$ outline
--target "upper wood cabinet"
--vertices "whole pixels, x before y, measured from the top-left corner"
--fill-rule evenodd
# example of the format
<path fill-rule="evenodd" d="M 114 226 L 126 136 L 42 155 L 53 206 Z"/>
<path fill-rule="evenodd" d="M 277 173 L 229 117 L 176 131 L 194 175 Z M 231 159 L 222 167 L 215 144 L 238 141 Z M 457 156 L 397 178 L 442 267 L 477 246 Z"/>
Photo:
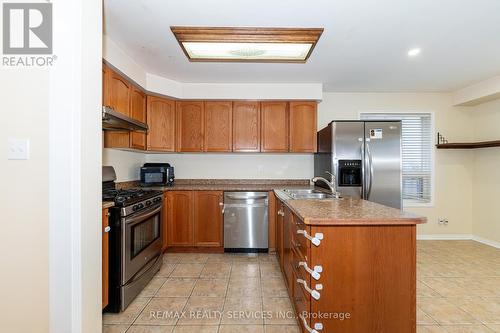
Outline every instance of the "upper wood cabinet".
<path fill-rule="evenodd" d="M 317 152 L 317 102 L 303 101 L 305 102 L 290 102 L 289 107 L 290 139 L 290 152 Z"/>
<path fill-rule="evenodd" d="M 108 66 L 104 63 L 102 65 L 102 105 L 104 106 L 108 106 L 110 105 L 109 96 L 109 78 L 110 70 Z"/>
<path fill-rule="evenodd" d="M 209 152 L 228 152 L 232 151 L 232 101 L 208 101 L 204 103 L 205 116 L 204 127 L 204 151 Z"/>
<path fill-rule="evenodd" d="M 176 103 L 177 113 L 177 143 L 178 151 L 183 152 L 199 152 L 203 151 L 203 142 L 204 138 L 203 134 L 204 130 L 204 106 L 203 102 L 197 101 L 181 101 Z"/>
<path fill-rule="evenodd" d="M 233 103 L 233 152 L 260 152 L 260 102 L 248 102 L 238 101 Z"/>
<path fill-rule="evenodd" d="M 168 208 L 167 217 L 167 240 L 168 246 L 193 246 L 193 211 L 192 207 L 193 199 L 193 191 L 172 191 L 167 193 Z"/>
<path fill-rule="evenodd" d="M 289 137 L 288 106 L 288 102 L 261 102 L 261 152 L 288 152 L 289 148 Z"/>
<path fill-rule="evenodd" d="M 116 111 L 129 116 L 130 114 L 130 103 L 131 83 L 127 81 L 124 77 L 112 70 L 108 68 L 109 72 L 108 86 L 109 100 L 109 106 Z"/>
<path fill-rule="evenodd" d="M 173 100 L 151 96 L 147 96 L 147 122 L 149 129 L 147 137 L 147 150 L 174 152 L 175 150 L 175 122 L 176 118 L 175 103 Z"/>
<path fill-rule="evenodd" d="M 131 118 L 135 119 L 141 122 L 146 123 L 146 94 L 135 86 L 132 86 L 131 93 L 131 104 L 130 108 L 131 114 L 130 113 Z M 146 133 L 140 132 L 130 132 L 130 148 L 145 150 L 146 148 Z"/>
<path fill-rule="evenodd" d="M 194 191 L 194 245 L 198 246 L 221 247 L 223 243 L 223 216 L 222 212 L 223 198 L 223 191 Z"/>

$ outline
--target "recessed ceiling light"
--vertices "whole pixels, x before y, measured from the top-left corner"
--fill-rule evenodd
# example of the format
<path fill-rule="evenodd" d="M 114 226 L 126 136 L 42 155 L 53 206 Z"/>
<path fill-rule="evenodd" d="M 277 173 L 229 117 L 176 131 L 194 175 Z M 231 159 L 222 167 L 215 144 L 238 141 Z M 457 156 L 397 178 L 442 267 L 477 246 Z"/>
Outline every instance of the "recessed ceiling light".
<path fill-rule="evenodd" d="M 242 62 L 306 62 L 324 29 L 267 28 L 211 28 L 189 27 L 170 27 L 184 52 L 190 61 L 218 61 L 225 62 L 229 61 Z"/>
<path fill-rule="evenodd" d="M 413 57 L 414 57 L 420 54 L 421 53 L 421 49 L 419 48 L 413 48 L 408 51 L 408 56 Z"/>

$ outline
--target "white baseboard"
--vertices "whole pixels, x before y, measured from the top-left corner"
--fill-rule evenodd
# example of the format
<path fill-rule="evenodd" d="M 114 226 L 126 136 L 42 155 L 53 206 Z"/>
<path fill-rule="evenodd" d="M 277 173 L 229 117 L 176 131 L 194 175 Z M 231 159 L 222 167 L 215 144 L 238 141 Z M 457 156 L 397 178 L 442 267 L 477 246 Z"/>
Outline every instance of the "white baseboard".
<path fill-rule="evenodd" d="M 483 244 L 491 246 L 500 249 L 500 242 L 498 242 L 470 234 L 431 234 L 427 235 L 423 234 L 421 235 L 417 235 L 417 240 L 473 240 Z"/>
<path fill-rule="evenodd" d="M 493 247 L 498 248 L 500 249 L 500 242 L 498 242 L 487 239 L 477 236 L 472 236 L 472 240 L 479 242 L 483 244 L 488 245 Z"/>
<path fill-rule="evenodd" d="M 431 234 L 427 235 L 423 234 L 424 235 L 417 235 L 417 240 L 469 240 L 473 239 L 473 235 L 469 234 Z"/>

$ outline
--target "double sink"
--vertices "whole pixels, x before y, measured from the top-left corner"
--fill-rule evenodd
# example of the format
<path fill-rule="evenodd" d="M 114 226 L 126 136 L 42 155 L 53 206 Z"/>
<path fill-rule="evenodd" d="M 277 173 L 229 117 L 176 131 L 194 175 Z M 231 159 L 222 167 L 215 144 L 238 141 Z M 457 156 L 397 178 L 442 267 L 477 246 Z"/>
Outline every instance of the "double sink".
<path fill-rule="evenodd" d="M 338 198 L 334 195 L 330 193 L 321 190 L 313 189 L 284 189 L 283 192 L 292 199 L 335 199 Z"/>

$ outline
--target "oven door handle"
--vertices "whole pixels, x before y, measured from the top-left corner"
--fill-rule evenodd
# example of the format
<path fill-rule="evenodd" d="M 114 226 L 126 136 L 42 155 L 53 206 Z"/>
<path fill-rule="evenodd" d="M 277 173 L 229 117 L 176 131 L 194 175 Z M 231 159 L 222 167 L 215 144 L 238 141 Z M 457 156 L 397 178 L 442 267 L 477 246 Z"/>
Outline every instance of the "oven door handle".
<path fill-rule="evenodd" d="M 139 215 L 136 215 L 131 217 L 127 217 L 125 218 L 125 222 L 128 226 L 132 226 L 156 214 L 161 211 L 162 207 L 161 203 L 160 205 L 154 206 L 152 206 L 149 210 L 141 212 Z"/>

